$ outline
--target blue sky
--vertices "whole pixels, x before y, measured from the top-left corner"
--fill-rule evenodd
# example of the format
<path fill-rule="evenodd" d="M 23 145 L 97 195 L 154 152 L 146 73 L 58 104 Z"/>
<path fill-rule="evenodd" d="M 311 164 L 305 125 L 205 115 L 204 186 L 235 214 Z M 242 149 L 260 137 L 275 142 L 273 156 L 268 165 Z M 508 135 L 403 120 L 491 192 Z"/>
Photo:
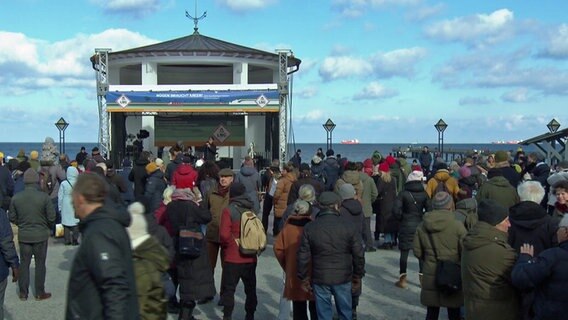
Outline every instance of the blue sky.
<path fill-rule="evenodd" d="M 208 17 L 200 23 L 200 33 L 219 39 L 272 52 L 278 48 L 290 48 L 303 62 L 293 81 L 293 125 L 296 142 L 324 142 L 326 134 L 321 125 L 330 117 L 335 123 L 334 140 L 358 138 L 363 143 L 389 143 L 436 142 L 437 134 L 433 125 L 441 117 L 449 124 L 445 134 L 445 142 L 484 142 L 526 139 L 547 131 L 546 124 L 555 117 L 564 127 L 568 125 L 568 2 L 562 0 L 540 1 L 325 0 L 202 0 L 197 3 L 199 15 L 207 9 Z M 46 136 L 58 137 L 54 122 L 62 115 L 70 124 L 66 132 L 67 142 L 97 141 L 98 120 L 94 75 L 89 59 L 96 47 L 108 47 L 115 51 L 173 39 L 191 34 L 194 26 L 185 16 L 185 9 L 194 14 L 195 0 L 22 0 L 14 1 L 0 0 L 0 135 L 3 142 L 43 141 Z"/>

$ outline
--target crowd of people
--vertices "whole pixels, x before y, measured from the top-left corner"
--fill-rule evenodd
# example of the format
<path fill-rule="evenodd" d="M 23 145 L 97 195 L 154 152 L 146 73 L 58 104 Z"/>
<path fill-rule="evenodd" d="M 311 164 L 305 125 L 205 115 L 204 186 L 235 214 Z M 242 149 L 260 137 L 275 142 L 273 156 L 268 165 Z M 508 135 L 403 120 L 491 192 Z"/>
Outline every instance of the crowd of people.
<path fill-rule="evenodd" d="M 273 238 L 273 254 L 282 268 L 283 287 L 278 319 L 289 319 L 291 305 L 293 319 L 340 319 L 356 319 L 365 271 L 365 255 L 379 254 L 378 250 L 400 250 L 399 276 L 394 286 L 407 289 L 408 260 L 411 249 L 417 259 L 421 291 L 419 300 L 426 308 L 426 319 L 438 319 L 440 308 L 447 308 L 448 319 L 561 319 L 568 310 L 568 295 L 562 290 L 568 281 L 563 268 L 568 262 L 568 186 L 568 161 L 562 161 L 552 170 L 538 153 L 512 155 L 501 150 L 489 156 L 475 154 L 448 164 L 425 148 L 418 158 L 408 162 L 404 154 L 383 156 L 378 150 L 361 161 L 343 158 L 332 150 L 317 150 L 309 162 L 304 162 L 299 149 L 287 164 L 275 160 L 259 173 L 252 157 L 245 157 L 239 169 L 221 168 L 214 162 L 216 148 L 210 140 L 207 159 L 196 159 L 181 145 L 172 146 L 162 159 L 142 150 L 134 159 L 124 159 L 120 171 L 94 147 L 89 155 L 84 147 L 73 159 L 56 153 L 46 138 L 41 159 L 38 151 L 21 150 L 17 157 L 6 160 L 0 151 L 0 238 L 1 253 L 5 263 L 0 264 L 0 295 L 2 306 L 9 272 L 17 283 L 20 301 L 29 299 L 29 269 L 32 258 L 35 264 L 34 299 L 43 301 L 52 297 L 45 287 L 48 240 L 62 231 L 65 245 L 78 246 L 69 277 L 66 318 L 165 319 L 170 312 L 182 319 L 192 319 L 196 305 L 215 302 L 223 308 L 223 320 L 232 319 L 237 284 L 243 280 L 245 320 L 254 319 L 257 305 L 257 255 L 242 250 L 242 216 L 249 211 L 258 215 L 265 233 Z M 215 279 L 215 268 L 221 267 L 221 279 Z M 452 276 L 451 285 L 443 281 Z"/>

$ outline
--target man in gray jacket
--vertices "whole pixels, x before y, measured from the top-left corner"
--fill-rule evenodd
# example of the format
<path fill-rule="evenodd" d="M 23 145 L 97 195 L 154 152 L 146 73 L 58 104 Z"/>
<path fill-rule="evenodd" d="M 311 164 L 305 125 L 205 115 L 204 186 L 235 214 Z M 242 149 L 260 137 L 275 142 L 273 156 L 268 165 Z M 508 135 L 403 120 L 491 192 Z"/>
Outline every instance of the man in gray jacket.
<path fill-rule="evenodd" d="M 46 260 L 48 243 L 51 227 L 55 220 L 55 212 L 50 196 L 38 189 L 39 175 L 34 169 L 28 169 L 24 172 L 23 179 L 26 188 L 14 196 L 11 201 L 9 213 L 10 217 L 10 221 L 18 226 L 20 254 L 21 254 L 21 261 L 20 276 L 18 281 L 19 287 L 19 294 L 20 300 L 24 301 L 28 299 L 29 281 L 29 266 L 33 255 L 35 259 L 35 295 L 36 300 L 43 300 L 51 298 L 51 293 L 45 292 L 46 264 Z"/>

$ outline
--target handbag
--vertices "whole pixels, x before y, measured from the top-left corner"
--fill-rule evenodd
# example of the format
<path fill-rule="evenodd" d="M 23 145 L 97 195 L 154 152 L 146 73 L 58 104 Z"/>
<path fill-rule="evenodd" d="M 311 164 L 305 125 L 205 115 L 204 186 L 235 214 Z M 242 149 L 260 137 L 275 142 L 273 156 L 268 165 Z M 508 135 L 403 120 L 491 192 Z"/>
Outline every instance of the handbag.
<path fill-rule="evenodd" d="M 187 226 L 187 213 L 186 216 L 185 226 L 180 228 L 178 235 L 178 254 L 183 257 L 191 259 L 197 259 L 201 254 L 203 246 L 204 236 L 200 226 L 194 227 L 192 228 Z"/>
<path fill-rule="evenodd" d="M 435 284 L 438 290 L 445 294 L 453 294 L 460 291 L 462 289 L 461 268 L 460 264 L 451 261 L 443 260 L 438 260 L 437 252 L 431 233 L 427 232 L 430 243 L 431 243 L 434 254 L 436 261 Z"/>

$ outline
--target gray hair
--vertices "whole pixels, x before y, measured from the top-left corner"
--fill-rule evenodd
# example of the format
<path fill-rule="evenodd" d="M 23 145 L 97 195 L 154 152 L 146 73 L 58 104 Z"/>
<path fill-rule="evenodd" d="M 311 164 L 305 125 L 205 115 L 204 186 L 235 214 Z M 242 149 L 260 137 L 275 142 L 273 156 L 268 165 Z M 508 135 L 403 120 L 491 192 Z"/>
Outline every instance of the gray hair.
<path fill-rule="evenodd" d="M 303 184 L 299 189 L 298 194 L 299 198 L 310 203 L 312 203 L 316 200 L 315 190 L 313 186 L 309 184 Z"/>
<path fill-rule="evenodd" d="M 310 204 L 307 202 L 303 200 L 297 200 L 294 204 L 294 211 L 296 215 L 309 215 L 310 213 Z"/>
<path fill-rule="evenodd" d="M 521 201 L 531 201 L 535 203 L 540 204 L 545 195 L 545 190 L 542 186 L 538 181 L 526 181 L 517 186 L 517 191 Z"/>

